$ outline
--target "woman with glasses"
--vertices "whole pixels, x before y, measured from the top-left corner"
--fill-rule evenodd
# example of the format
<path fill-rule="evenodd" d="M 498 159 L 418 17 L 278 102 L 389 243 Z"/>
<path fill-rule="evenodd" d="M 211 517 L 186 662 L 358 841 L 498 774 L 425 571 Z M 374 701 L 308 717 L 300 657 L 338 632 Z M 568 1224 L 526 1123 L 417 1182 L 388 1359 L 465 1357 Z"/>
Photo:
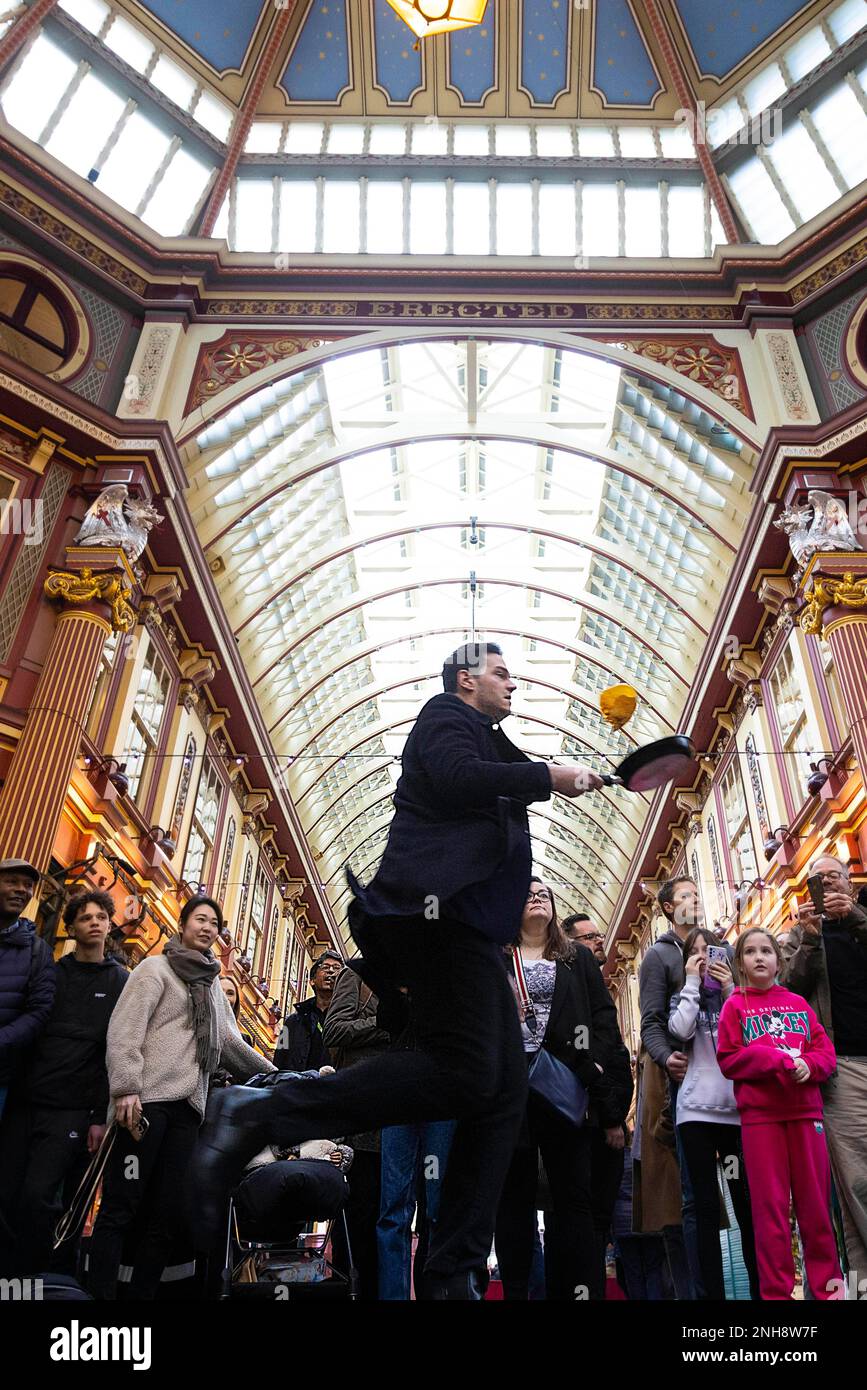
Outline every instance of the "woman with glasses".
<path fill-rule="evenodd" d="M 546 1298 L 571 1301 L 590 1297 L 595 1284 L 594 1230 L 591 1203 L 591 1128 L 595 1123 L 614 1127 L 621 1117 L 604 1069 L 620 1044 L 616 1013 L 600 972 L 588 952 L 570 945 L 558 924 L 553 894 L 539 877 L 532 878 L 518 937 L 508 950 L 512 979 L 519 954 L 529 1000 L 519 1008 L 524 1049 L 528 1065 L 541 1047 L 574 1072 L 587 1091 L 590 1102 L 589 1116 L 580 1128 L 545 1109 L 531 1092 L 522 1130 L 503 1189 L 496 1226 L 496 1250 L 506 1300 L 527 1300 L 537 1222 L 540 1155 L 550 1191 L 543 1205 L 552 1214 L 553 1230 L 546 1230 Z"/>

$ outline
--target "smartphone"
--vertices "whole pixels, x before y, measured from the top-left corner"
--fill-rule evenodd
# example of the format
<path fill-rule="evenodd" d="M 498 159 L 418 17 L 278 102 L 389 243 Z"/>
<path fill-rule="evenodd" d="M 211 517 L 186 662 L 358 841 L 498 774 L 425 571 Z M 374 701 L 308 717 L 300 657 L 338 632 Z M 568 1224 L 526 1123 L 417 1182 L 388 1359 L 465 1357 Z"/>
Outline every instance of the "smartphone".
<path fill-rule="evenodd" d="M 824 911 L 824 882 L 821 876 L 817 874 L 809 877 L 806 881 L 806 885 L 815 911 L 821 916 Z"/>
<path fill-rule="evenodd" d="M 728 954 L 722 946 L 709 945 L 707 949 L 707 966 L 709 967 L 715 962 L 722 962 L 728 965 Z M 720 983 L 706 970 L 703 983 L 706 990 L 719 990 L 721 987 Z"/>

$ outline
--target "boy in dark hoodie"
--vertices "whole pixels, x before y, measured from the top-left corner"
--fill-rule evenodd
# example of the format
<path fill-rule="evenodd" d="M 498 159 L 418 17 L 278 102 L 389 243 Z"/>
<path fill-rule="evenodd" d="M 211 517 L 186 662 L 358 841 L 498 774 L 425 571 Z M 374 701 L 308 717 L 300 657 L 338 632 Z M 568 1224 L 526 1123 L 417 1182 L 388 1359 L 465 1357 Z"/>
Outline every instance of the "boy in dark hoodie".
<path fill-rule="evenodd" d="M 15 1079 L 0 1136 L 0 1170 L 4 1174 L 1 1194 L 3 1223 L 18 1237 L 14 1255 L 15 1273 L 37 1273 L 51 1267 L 53 1229 L 62 1211 L 65 1182 L 99 1146 L 104 1134 L 109 1096 L 105 1061 L 106 1035 L 111 1014 L 127 979 L 127 972 L 115 959 L 105 957 L 106 941 L 112 925 L 113 899 L 102 891 L 86 891 L 69 901 L 63 915 L 68 936 L 76 942 L 74 951 L 62 957 L 56 968 L 57 987 L 53 1009 L 28 1062 Z"/>

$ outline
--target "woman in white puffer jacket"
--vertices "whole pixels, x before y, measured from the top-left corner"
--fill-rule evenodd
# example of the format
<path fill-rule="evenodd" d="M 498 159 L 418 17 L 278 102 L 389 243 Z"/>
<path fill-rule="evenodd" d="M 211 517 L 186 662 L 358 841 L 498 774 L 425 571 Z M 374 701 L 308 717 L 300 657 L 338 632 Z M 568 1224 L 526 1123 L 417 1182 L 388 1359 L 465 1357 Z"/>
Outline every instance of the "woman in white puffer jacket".
<path fill-rule="evenodd" d="M 725 1300 L 725 1292 L 719 1232 L 720 1198 L 717 1177 L 717 1161 L 721 1162 L 740 1229 L 743 1253 L 753 1298 L 759 1298 L 749 1197 L 740 1138 L 740 1117 L 735 1103 L 733 1084 L 721 1073 L 716 1057 L 719 1014 L 725 1000 L 735 989 L 730 965 L 719 958 L 708 963 L 708 947 L 721 945 L 713 933 L 704 927 L 693 927 L 683 944 L 685 978 L 683 988 L 671 1000 L 668 1028 L 672 1038 L 685 1045 L 690 1058 L 686 1075 L 679 1087 L 676 1099 L 676 1124 L 695 1200 L 698 1247 L 704 1296 L 708 1300 Z"/>

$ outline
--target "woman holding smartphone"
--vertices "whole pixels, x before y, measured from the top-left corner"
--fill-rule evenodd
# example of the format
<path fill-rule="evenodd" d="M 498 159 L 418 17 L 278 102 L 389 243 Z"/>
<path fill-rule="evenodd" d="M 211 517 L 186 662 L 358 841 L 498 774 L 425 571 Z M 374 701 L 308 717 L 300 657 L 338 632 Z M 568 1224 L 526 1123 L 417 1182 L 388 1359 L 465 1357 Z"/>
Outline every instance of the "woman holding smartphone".
<path fill-rule="evenodd" d="M 676 1112 L 677 1126 L 695 1199 L 699 1258 L 705 1300 L 725 1300 L 725 1291 L 719 1231 L 720 1208 L 716 1161 L 721 1161 L 740 1229 L 743 1255 L 753 1299 L 760 1297 L 750 1204 L 741 1145 L 740 1121 L 732 1082 L 725 1078 L 717 1062 L 719 1020 L 722 1007 L 735 988 L 727 951 L 711 932 L 700 926 L 692 929 L 683 943 L 684 986 L 672 999 L 668 1028 L 672 1037 L 687 1045 L 689 1060 L 686 1074 L 678 1092 Z"/>
<path fill-rule="evenodd" d="M 105 1173 L 101 1205 L 90 1244 L 88 1289 L 96 1299 L 115 1299 L 124 1237 L 145 1200 L 149 1199 L 147 1228 L 135 1257 L 130 1296 L 149 1300 L 155 1296 L 170 1248 L 183 1225 L 184 1180 L 205 1108 L 209 1079 L 221 1064 L 241 1081 L 274 1066 L 242 1040 L 232 1009 L 218 982 L 220 968 L 211 948 L 223 923 L 218 903 L 199 895 L 186 903 L 180 914 L 180 933 L 168 942 L 162 955 L 144 959 L 133 971 L 113 1013 L 108 1031 L 106 1056 L 112 1112 L 119 1129 Z"/>

